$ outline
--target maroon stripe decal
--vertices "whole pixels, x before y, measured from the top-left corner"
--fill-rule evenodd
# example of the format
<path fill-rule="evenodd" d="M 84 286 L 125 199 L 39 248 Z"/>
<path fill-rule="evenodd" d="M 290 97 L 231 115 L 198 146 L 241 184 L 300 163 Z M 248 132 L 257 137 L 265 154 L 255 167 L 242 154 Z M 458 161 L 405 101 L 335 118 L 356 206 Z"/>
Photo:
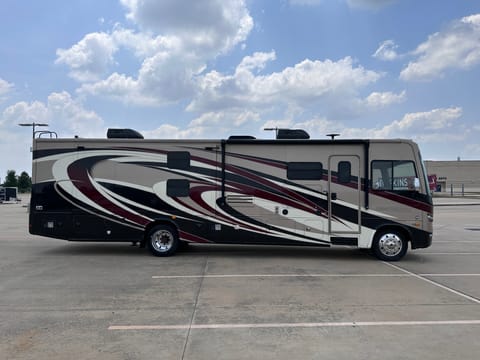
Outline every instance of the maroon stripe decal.
<path fill-rule="evenodd" d="M 203 243 L 210 243 L 213 241 L 210 241 L 202 237 L 189 233 L 185 232 L 180 230 L 179 233 L 181 239 L 184 239 L 190 242 Z"/>
<path fill-rule="evenodd" d="M 234 157 L 246 160 L 253 162 L 262 164 L 282 169 L 286 169 L 286 164 L 275 161 L 268 159 L 258 157 L 254 157 L 246 155 L 234 153 L 227 152 L 226 155 L 230 157 Z"/>
<path fill-rule="evenodd" d="M 321 216 L 320 213 L 324 209 L 320 207 L 309 201 L 310 205 L 314 205 L 309 207 L 303 203 L 298 202 L 286 197 L 283 197 L 271 192 L 269 192 L 243 184 L 233 182 L 229 182 L 230 186 L 236 187 L 237 192 L 244 194 L 254 196 L 263 199 L 281 204 L 281 205 L 290 206 L 296 209 L 300 210 L 316 215 Z"/>
<path fill-rule="evenodd" d="M 196 186 L 190 189 L 190 198 L 207 211 L 208 212 L 201 212 L 204 216 L 211 216 L 218 219 L 221 219 L 225 222 L 233 226 L 238 224 L 237 223 L 241 223 L 243 228 L 259 232 L 266 233 L 265 229 L 257 227 L 251 224 L 246 224 L 244 220 L 237 220 L 237 222 L 233 221 L 232 217 L 228 217 L 223 214 L 218 212 L 206 203 L 205 203 L 201 197 L 201 194 L 205 191 L 215 190 L 219 190 L 218 187 L 204 186 Z M 192 207 L 183 201 L 178 198 L 174 199 L 183 206 L 193 211 L 200 212 L 200 211 Z M 227 189 L 230 190 L 235 190 L 233 189 Z"/>
<path fill-rule="evenodd" d="M 389 200 L 417 209 L 423 211 L 431 213 L 433 212 L 433 206 L 429 204 L 417 201 L 413 199 L 390 192 L 386 191 L 371 190 L 371 194 L 388 199 Z"/>
<path fill-rule="evenodd" d="M 231 172 L 247 178 L 272 189 L 276 190 L 281 193 L 284 194 L 290 198 L 282 197 L 273 194 L 262 190 L 247 186 L 248 185 L 239 184 L 243 187 L 247 189 L 255 189 L 254 193 L 250 192 L 249 195 L 263 194 L 271 194 L 264 198 L 267 199 L 284 199 L 292 206 L 297 207 L 296 202 L 305 209 L 308 209 L 307 211 L 315 211 L 311 209 L 314 209 L 324 210 L 316 204 L 308 199 L 302 196 L 298 193 L 291 190 L 285 187 L 280 186 L 272 182 L 267 179 L 251 173 L 244 169 L 231 165 L 227 165 L 226 168 Z M 305 205 L 309 205 L 311 207 L 309 210 Z M 233 182 L 229 181 L 230 184 L 238 184 Z"/>
<path fill-rule="evenodd" d="M 74 185 L 81 193 L 103 208 L 134 223 L 145 226 L 149 223 L 149 220 L 141 216 L 133 214 L 111 202 L 95 189 L 91 183 L 88 174 L 88 168 L 81 164 L 82 160 L 79 160 L 69 165 L 67 170 L 69 177 Z"/>

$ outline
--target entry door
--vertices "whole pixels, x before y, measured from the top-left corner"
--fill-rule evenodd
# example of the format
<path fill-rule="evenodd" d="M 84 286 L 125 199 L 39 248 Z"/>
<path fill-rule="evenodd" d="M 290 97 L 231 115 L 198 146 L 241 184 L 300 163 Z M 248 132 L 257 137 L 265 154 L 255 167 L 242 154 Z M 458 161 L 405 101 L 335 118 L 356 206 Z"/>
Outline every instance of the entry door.
<path fill-rule="evenodd" d="M 361 226 L 361 210 L 360 206 L 361 192 L 360 159 L 359 155 L 334 155 L 329 157 L 328 166 L 328 229 L 330 234 L 359 234 Z"/>

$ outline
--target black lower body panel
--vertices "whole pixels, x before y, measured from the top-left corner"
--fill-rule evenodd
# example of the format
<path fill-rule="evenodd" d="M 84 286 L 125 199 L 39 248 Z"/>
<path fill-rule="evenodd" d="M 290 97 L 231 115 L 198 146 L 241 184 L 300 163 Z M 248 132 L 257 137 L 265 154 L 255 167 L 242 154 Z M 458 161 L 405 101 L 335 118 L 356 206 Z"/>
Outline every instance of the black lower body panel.
<path fill-rule="evenodd" d="M 433 234 L 431 233 L 418 231 L 413 234 L 411 241 L 411 248 L 413 249 L 422 248 L 426 248 L 430 246 L 431 246 L 432 242 Z"/>

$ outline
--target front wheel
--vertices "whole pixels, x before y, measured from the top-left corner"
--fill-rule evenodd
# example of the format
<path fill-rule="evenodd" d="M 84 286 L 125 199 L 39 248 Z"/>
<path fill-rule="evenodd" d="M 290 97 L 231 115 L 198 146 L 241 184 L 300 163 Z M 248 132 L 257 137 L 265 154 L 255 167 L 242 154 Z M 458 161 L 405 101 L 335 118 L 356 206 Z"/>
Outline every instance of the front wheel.
<path fill-rule="evenodd" d="M 150 230 L 147 236 L 146 242 L 149 250 L 154 256 L 169 256 L 173 255 L 176 251 L 179 245 L 179 241 L 177 232 L 171 227 L 167 225 L 157 225 Z"/>
<path fill-rule="evenodd" d="M 384 261 L 397 261 L 401 259 L 406 253 L 408 249 L 408 241 L 404 235 L 400 232 L 395 230 L 387 230 L 379 233 L 375 236 L 372 247 L 372 251 L 377 258 Z"/>

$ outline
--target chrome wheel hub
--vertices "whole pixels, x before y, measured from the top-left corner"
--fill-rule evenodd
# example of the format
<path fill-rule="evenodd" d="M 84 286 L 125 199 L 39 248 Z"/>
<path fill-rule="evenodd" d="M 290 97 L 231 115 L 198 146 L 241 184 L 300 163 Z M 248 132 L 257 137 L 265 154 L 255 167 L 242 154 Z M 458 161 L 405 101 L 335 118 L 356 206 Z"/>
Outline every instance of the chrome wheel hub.
<path fill-rule="evenodd" d="M 403 243 L 402 239 L 396 234 L 392 233 L 387 233 L 382 236 L 379 241 L 379 249 L 382 254 L 390 257 L 398 255 L 402 251 Z"/>
<path fill-rule="evenodd" d="M 172 246 L 174 242 L 174 238 L 172 234 L 168 231 L 164 230 L 159 230 L 152 234 L 151 241 L 151 243 L 154 249 L 159 252 L 165 252 L 169 250 Z"/>

